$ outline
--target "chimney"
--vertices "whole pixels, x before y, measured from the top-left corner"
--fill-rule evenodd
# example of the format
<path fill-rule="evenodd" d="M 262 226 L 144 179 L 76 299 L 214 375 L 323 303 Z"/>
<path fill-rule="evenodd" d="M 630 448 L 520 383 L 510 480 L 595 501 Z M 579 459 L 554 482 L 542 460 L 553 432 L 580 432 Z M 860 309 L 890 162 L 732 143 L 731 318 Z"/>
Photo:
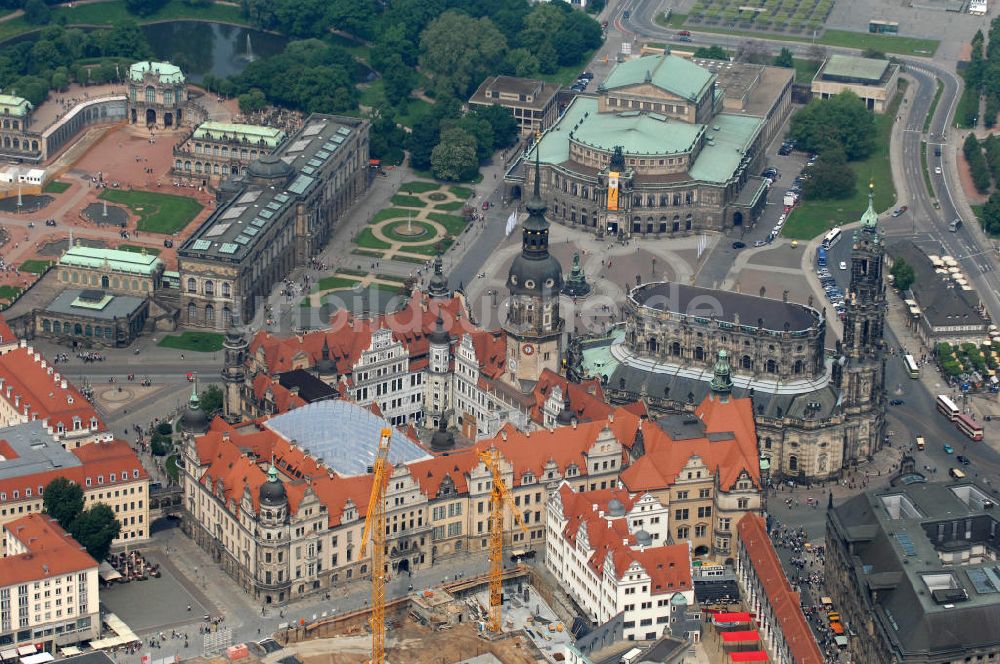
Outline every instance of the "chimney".
<path fill-rule="evenodd" d="M 612 522 L 613 521 L 609 520 L 605 523 L 607 523 L 607 528 L 610 529 L 612 528 Z"/>
<path fill-rule="evenodd" d="M 623 538 L 622 540 L 623 546 L 629 547 L 629 543 L 628 538 Z M 611 523 L 609 520 L 609 528 Z"/>
<path fill-rule="evenodd" d="M 507 439 L 507 434 L 506 430 L 501 430 L 501 437 L 503 441 L 506 441 Z"/>
<path fill-rule="evenodd" d="M 595 502 L 593 505 L 592 503 L 592 511 L 596 511 L 598 510 L 598 506 Z"/>
<path fill-rule="evenodd" d="M 42 359 L 41 362 L 41 367 L 42 369 L 46 369 L 47 367 L 47 363 L 45 359 Z"/>
<path fill-rule="evenodd" d="M 20 342 L 20 348 L 26 348 L 27 346 L 27 342 L 25 339 L 21 339 Z"/>
<path fill-rule="evenodd" d="M 577 428 L 578 420 L 574 417 L 571 422 L 572 423 L 572 427 L 575 431 Z"/>
<path fill-rule="evenodd" d="M 602 510 L 601 510 L 599 511 L 598 512 L 599 518 L 604 518 L 605 514 L 606 513 Z"/>
<path fill-rule="evenodd" d="M 610 412 L 608 416 L 608 423 L 614 423 L 614 412 Z"/>
<path fill-rule="evenodd" d="M 41 361 L 41 354 L 36 351 L 36 352 L 33 353 L 33 361 L 37 363 Z"/>
<path fill-rule="evenodd" d="M 54 381 L 59 382 L 61 377 L 61 374 L 57 372 L 53 374 Z"/>
<path fill-rule="evenodd" d="M 64 379 L 62 379 L 60 383 L 61 388 L 66 389 L 67 389 L 68 385 L 67 381 Z"/>
<path fill-rule="evenodd" d="M 223 431 L 222 433 L 222 437 L 223 441 L 229 441 L 230 439 L 230 432 L 228 431 Z"/>

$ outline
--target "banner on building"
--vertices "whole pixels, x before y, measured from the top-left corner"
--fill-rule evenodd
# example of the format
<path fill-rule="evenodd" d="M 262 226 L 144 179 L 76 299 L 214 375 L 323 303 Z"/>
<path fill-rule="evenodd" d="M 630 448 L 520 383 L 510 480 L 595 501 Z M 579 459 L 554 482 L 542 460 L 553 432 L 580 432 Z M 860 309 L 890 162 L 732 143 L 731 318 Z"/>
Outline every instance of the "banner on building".
<path fill-rule="evenodd" d="M 619 172 L 609 172 L 608 179 L 608 187 L 607 206 L 608 210 L 614 211 L 618 211 L 619 180 L 620 176 Z"/>

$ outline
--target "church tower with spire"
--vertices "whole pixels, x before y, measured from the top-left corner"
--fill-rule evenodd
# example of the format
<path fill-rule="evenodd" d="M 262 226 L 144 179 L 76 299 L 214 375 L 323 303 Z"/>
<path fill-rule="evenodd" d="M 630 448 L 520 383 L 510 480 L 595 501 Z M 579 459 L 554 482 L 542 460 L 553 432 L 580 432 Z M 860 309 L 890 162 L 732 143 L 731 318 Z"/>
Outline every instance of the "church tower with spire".
<path fill-rule="evenodd" d="M 860 459 L 875 453 L 881 446 L 883 438 L 885 403 L 885 366 L 883 333 L 887 304 L 883 275 L 884 239 L 878 227 L 878 216 L 874 209 L 871 184 L 868 207 L 861 219 L 859 228 L 854 232 L 850 263 L 851 276 L 845 299 L 845 314 L 843 324 L 842 357 L 835 375 L 836 381 L 841 390 L 844 412 L 855 425 L 848 428 L 846 458 Z"/>
<path fill-rule="evenodd" d="M 558 373 L 562 359 L 564 322 L 560 315 L 559 297 L 563 284 L 562 270 L 558 260 L 549 253 L 549 225 L 545 217 L 547 208 L 540 195 L 540 173 L 538 151 L 536 146 L 533 194 L 526 204 L 528 216 L 523 224 L 521 253 L 514 260 L 509 270 L 507 285 L 510 294 L 508 311 L 504 327 L 507 333 L 507 382 L 525 391 L 530 390 L 545 368 Z"/>

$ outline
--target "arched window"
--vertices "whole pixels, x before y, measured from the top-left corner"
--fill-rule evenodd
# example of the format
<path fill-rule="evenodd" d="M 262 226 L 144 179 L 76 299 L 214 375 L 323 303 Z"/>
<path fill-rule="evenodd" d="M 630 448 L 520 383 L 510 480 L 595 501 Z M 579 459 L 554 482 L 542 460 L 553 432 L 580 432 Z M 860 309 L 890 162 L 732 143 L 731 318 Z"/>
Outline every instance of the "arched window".
<path fill-rule="evenodd" d="M 671 227 L 673 232 L 678 232 L 680 225 L 680 219 L 679 215 L 674 215 L 672 222 L 672 227 Z"/>
<path fill-rule="evenodd" d="M 82 324 L 78 323 L 77 322 L 74 326 L 74 334 L 80 337 L 83 333 L 83 328 Z"/>
<path fill-rule="evenodd" d="M 766 365 L 766 372 L 772 374 L 777 372 L 777 363 L 772 359 L 768 359 Z"/>
<path fill-rule="evenodd" d="M 110 286 L 110 280 L 108 276 L 106 275 L 102 275 L 101 278 L 101 287 L 105 289 L 109 288 Z"/>
<path fill-rule="evenodd" d="M 42 324 L 43 332 L 47 333 L 51 332 L 51 323 L 49 319 L 43 319 Z"/>
<path fill-rule="evenodd" d="M 656 339 L 651 337 L 646 341 L 647 352 L 656 354 L 658 346 Z"/>
<path fill-rule="evenodd" d="M 214 282 L 211 280 L 206 280 L 204 284 L 204 291 L 205 295 L 210 296 L 214 296 Z"/>
<path fill-rule="evenodd" d="M 197 293 L 197 285 L 196 281 L 193 277 L 189 277 L 187 281 L 187 289 L 189 293 Z"/>
<path fill-rule="evenodd" d="M 223 325 L 226 329 L 231 325 L 232 321 L 232 313 L 229 307 L 227 306 L 223 308 Z"/>
<path fill-rule="evenodd" d="M 693 218 L 691 213 L 688 213 L 685 218 L 685 230 L 691 230 L 692 228 L 693 222 Z"/>
<path fill-rule="evenodd" d="M 796 455 L 791 455 L 788 459 L 788 466 L 790 471 L 798 471 L 798 460 Z"/>
<path fill-rule="evenodd" d="M 222 282 L 221 287 L 221 292 L 222 296 L 227 298 L 231 296 L 231 288 L 229 282 Z"/>
<path fill-rule="evenodd" d="M 795 362 L 793 370 L 795 374 L 801 374 L 805 365 L 801 359 Z"/>
<path fill-rule="evenodd" d="M 146 103 L 155 103 L 155 88 L 152 86 L 147 86 L 145 89 L 145 99 Z"/>
<path fill-rule="evenodd" d="M 817 461 L 817 470 L 820 472 L 825 472 L 827 469 L 827 453 L 823 453 L 818 456 Z"/>
<path fill-rule="evenodd" d="M 695 360 L 700 360 L 698 361 L 704 360 L 704 350 L 702 346 L 697 346 L 694 351 Z"/>
<path fill-rule="evenodd" d="M 214 308 L 211 304 L 207 304 L 205 308 L 205 312 L 204 321 L 208 326 L 214 326 L 215 320 Z"/>
<path fill-rule="evenodd" d="M 197 306 L 193 303 L 189 303 L 187 310 L 187 317 L 188 323 L 192 323 L 192 324 L 197 322 Z"/>
<path fill-rule="evenodd" d="M 742 369 L 748 370 L 752 369 L 752 358 L 748 355 L 743 355 L 740 362 L 740 365 Z"/>
<path fill-rule="evenodd" d="M 62 332 L 62 326 L 60 321 L 56 320 L 57 321 L 53 321 L 53 333 L 56 334 L 61 334 Z"/>
<path fill-rule="evenodd" d="M 680 343 L 675 341 L 671 345 L 671 355 L 676 356 L 681 356 L 681 347 Z"/>

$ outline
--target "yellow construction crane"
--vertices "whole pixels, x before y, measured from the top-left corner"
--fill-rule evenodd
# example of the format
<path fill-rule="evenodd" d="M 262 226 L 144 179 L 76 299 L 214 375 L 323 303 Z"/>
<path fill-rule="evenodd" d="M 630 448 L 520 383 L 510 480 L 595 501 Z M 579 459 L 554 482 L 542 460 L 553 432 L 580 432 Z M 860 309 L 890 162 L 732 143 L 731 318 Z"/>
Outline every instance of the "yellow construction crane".
<path fill-rule="evenodd" d="M 521 511 L 517 507 L 509 490 L 504 483 L 500 466 L 500 453 L 494 446 L 478 453 L 480 459 L 492 475 L 490 502 L 489 540 L 490 544 L 490 602 L 487 629 L 491 632 L 499 634 L 502 630 L 502 604 L 504 505 L 510 506 L 514 522 L 525 534 L 528 532 L 522 518 Z"/>
<path fill-rule="evenodd" d="M 372 634 L 371 664 L 385 664 L 385 537 L 386 525 L 385 490 L 391 470 L 388 458 L 392 429 L 383 427 L 373 468 L 373 480 L 361 545 L 360 556 L 364 557 L 368 540 L 371 538 L 373 548 L 371 560 L 372 580 L 372 591 L 370 623 Z"/>

